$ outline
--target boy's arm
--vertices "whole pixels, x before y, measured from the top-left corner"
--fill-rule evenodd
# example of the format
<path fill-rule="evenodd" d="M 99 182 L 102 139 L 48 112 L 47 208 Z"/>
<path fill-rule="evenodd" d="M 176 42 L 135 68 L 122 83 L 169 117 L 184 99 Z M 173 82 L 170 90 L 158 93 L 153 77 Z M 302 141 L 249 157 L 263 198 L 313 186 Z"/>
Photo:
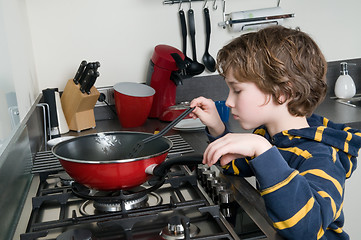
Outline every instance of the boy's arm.
<path fill-rule="evenodd" d="M 223 170 L 223 173 L 227 175 L 238 175 L 243 177 L 247 177 L 254 176 L 253 172 L 249 165 L 250 158 L 239 158 L 233 160 L 229 163 L 226 165 L 222 166 Z"/>
<path fill-rule="evenodd" d="M 321 237 L 325 232 L 332 222 L 335 229 L 341 227 L 334 224 L 336 218 L 343 222 L 342 208 L 343 198 L 343 189 L 345 178 L 345 173 L 340 166 L 338 160 L 334 163 L 328 154 L 320 154 L 312 156 L 299 153 L 298 158 L 302 158 L 299 165 L 298 170 L 291 168 L 287 163 L 277 148 L 274 147 L 249 162 L 259 184 L 260 189 L 260 193 L 264 199 L 268 213 L 274 223 L 274 227 L 286 238 L 299 239 L 313 239 L 317 236 Z M 342 234 L 342 228 L 337 230 Z"/>

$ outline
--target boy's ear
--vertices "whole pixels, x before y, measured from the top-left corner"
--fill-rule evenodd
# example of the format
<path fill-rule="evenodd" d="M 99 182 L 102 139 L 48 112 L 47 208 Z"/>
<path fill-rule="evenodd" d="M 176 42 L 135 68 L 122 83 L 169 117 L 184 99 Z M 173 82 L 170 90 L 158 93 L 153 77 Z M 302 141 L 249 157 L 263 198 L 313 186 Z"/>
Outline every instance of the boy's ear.
<path fill-rule="evenodd" d="M 279 101 L 283 103 L 285 102 L 287 98 L 286 97 L 284 94 L 281 94 L 279 98 Z"/>
<path fill-rule="evenodd" d="M 278 100 L 277 102 L 282 105 L 282 104 L 286 103 L 288 99 L 287 98 L 285 95 L 286 94 L 282 94 L 278 97 L 277 101 Z"/>

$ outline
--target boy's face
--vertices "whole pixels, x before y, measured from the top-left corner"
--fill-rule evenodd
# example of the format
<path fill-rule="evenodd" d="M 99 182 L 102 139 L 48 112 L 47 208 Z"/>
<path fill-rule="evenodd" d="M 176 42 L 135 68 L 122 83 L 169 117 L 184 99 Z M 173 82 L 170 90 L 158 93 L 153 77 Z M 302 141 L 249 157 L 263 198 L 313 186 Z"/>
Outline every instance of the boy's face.
<path fill-rule="evenodd" d="M 269 96 L 265 94 L 257 87 L 255 83 L 247 81 L 243 82 L 240 82 L 235 79 L 232 71 L 229 71 L 226 76 L 225 80 L 229 88 L 229 94 L 226 103 L 227 106 L 231 108 L 231 112 L 233 116 L 240 124 L 243 129 L 253 129 L 261 125 L 266 125 L 275 119 L 275 112 L 274 111 L 276 106 L 273 100 Z"/>

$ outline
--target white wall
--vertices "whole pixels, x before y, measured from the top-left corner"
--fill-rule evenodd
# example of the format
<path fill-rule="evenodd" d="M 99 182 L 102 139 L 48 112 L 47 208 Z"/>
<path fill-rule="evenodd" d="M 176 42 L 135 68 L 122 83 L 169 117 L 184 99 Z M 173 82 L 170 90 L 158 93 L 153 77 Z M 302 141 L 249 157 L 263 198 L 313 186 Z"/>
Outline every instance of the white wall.
<path fill-rule="evenodd" d="M 101 75 L 96 84 L 97 87 L 113 85 L 117 82 L 122 81 L 145 82 L 146 72 L 149 60 L 155 46 L 159 44 L 167 44 L 181 49 L 181 39 L 178 15 L 178 4 L 172 5 L 163 5 L 163 0 L 133 0 L 129 1 L 111 0 L 32 0 L 25 2 L 28 6 L 28 13 L 39 83 L 39 90 L 49 87 L 59 87 L 61 91 L 65 86 L 67 80 L 73 77 L 81 60 L 100 61 L 102 65 L 99 70 Z M 298 26 L 303 30 L 311 34 L 323 50 L 328 61 L 361 57 L 360 33 L 359 29 L 361 1 L 357 0 L 335 1 L 322 0 L 312 1 L 283 0 L 280 5 L 286 13 L 296 13 L 295 18 L 285 21 L 285 25 Z M 240 33 L 231 33 L 217 26 L 218 22 L 222 21 L 222 9 L 220 0 L 217 0 L 218 7 L 216 11 L 210 10 L 211 15 L 212 35 L 210 53 L 214 56 L 223 45 Z M 226 0 L 226 12 L 272 7 L 277 6 L 277 1 L 263 0 Z M 204 22 L 202 12 L 203 2 L 193 2 L 192 7 L 195 12 L 197 47 L 198 61 L 201 61 L 204 49 Z M 188 48 L 187 55 L 191 56 L 190 41 L 188 41 Z M 188 11 L 189 4 L 183 3 L 183 10 Z"/>
<path fill-rule="evenodd" d="M 6 79 L 2 78 L 1 81 L 8 81 L 10 85 L 14 85 L 16 90 L 17 102 L 21 119 L 25 116 L 39 94 L 39 89 L 35 71 L 34 58 L 33 54 L 27 15 L 27 9 L 24 1 L 20 0 L 0 0 L 0 16 L 3 22 L 4 33 L 2 37 L 8 50 L 0 56 L 2 60 L 7 62 L 1 65 L 1 68 L 7 68 L 2 71 L 7 73 Z M 2 114 L 7 114 L 7 111 L 2 111 Z M 8 128 L 8 124 L 2 123 L 4 125 Z"/>

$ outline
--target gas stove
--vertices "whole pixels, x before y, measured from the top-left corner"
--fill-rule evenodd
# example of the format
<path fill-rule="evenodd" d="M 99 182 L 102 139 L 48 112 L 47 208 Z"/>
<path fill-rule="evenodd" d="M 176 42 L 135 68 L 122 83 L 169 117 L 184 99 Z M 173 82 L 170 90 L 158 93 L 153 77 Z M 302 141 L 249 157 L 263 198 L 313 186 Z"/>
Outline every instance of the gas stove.
<path fill-rule="evenodd" d="M 90 189 L 75 182 L 69 177 L 52 154 L 43 152 L 39 154 L 34 163 L 33 172 L 40 178 L 36 196 L 32 198 L 32 208 L 30 217 L 27 224 L 26 232 L 20 235 L 20 240 L 61 239 L 94 239 L 98 240 L 125 239 L 171 239 L 265 239 L 263 233 L 244 211 L 233 200 L 233 195 L 226 183 L 217 177 L 219 170 L 200 165 L 190 168 L 186 166 L 176 166 L 171 168 L 163 182 L 152 180 L 136 188 L 130 190 L 106 192 Z M 169 136 L 174 145 L 173 149 L 169 153 L 169 157 L 194 151 L 179 135 Z M 144 191 L 151 188 L 153 191 Z"/>

